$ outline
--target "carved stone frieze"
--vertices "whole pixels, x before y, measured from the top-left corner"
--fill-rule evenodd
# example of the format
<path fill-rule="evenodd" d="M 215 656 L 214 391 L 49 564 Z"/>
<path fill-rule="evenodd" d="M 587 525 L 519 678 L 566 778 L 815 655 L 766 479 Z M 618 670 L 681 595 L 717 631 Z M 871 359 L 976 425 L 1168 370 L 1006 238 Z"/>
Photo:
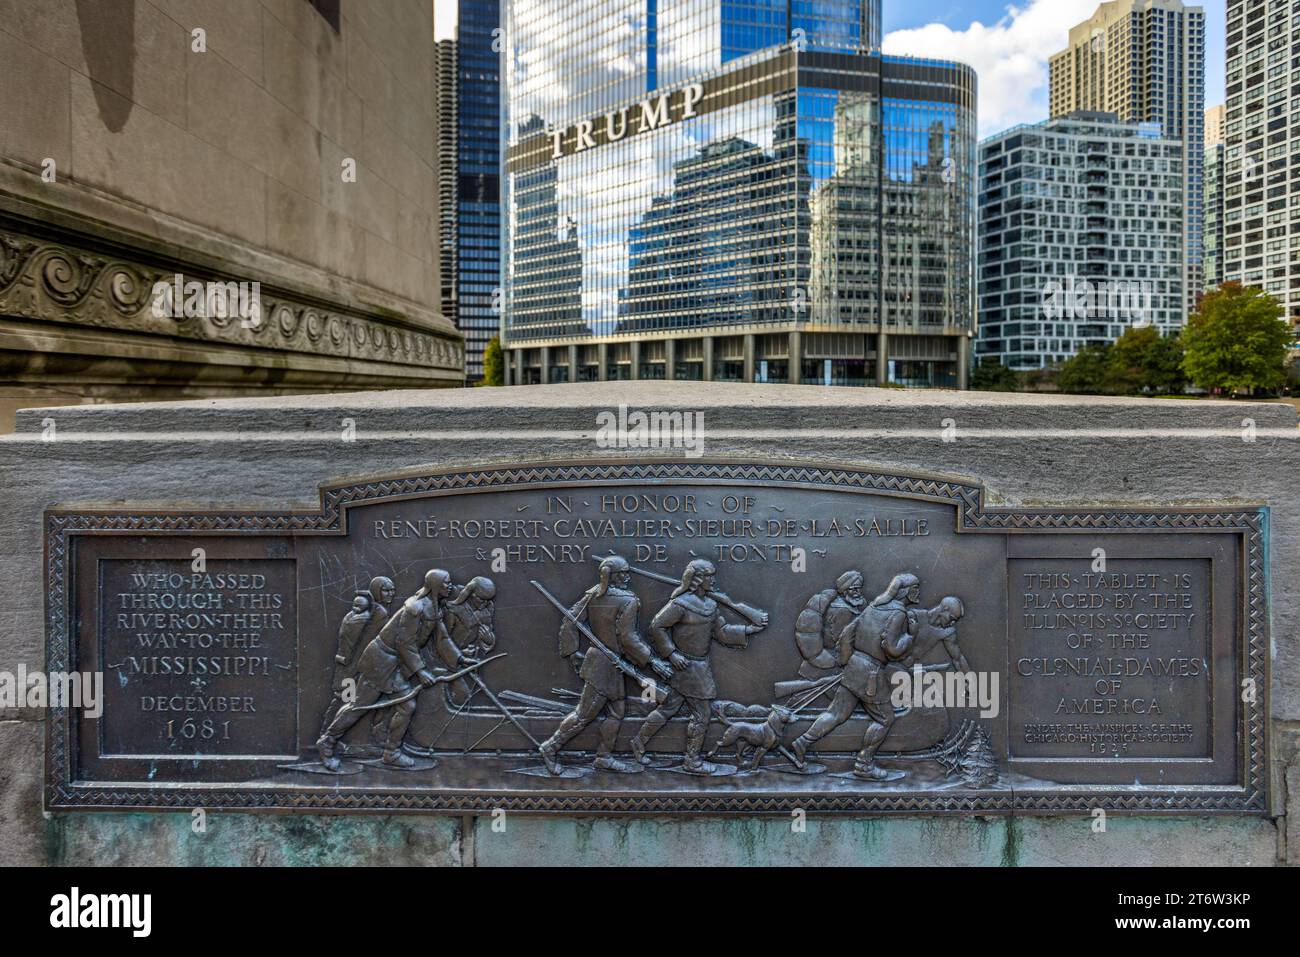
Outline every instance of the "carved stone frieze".
<path fill-rule="evenodd" d="M 458 339 L 368 316 L 341 305 L 333 307 L 293 296 L 267 285 L 255 289 L 259 308 L 255 317 L 242 317 L 234 310 L 204 309 L 205 315 L 185 314 L 185 283 L 201 283 L 205 291 L 220 288 L 236 290 L 244 283 L 244 295 L 252 297 L 257 276 L 201 275 L 187 271 L 182 265 L 104 256 L 70 244 L 37 239 L 0 224 L 0 316 L 139 334 L 164 336 L 207 343 L 457 371 L 464 368 L 464 346 Z M 160 295 L 160 289 L 178 289 L 182 295 Z"/>

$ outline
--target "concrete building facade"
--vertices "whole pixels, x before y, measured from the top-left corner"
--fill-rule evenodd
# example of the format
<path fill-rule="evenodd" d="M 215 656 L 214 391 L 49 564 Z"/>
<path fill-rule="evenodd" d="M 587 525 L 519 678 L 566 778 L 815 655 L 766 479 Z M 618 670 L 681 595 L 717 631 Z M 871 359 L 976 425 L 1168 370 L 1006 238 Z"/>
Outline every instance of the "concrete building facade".
<path fill-rule="evenodd" d="M 22 406 L 159 398 L 455 385 L 463 380 L 462 337 L 439 312 L 434 144 L 432 7 L 428 0 L 139 0 L 133 3 L 0 0 L 0 404 L 0 418 Z M 258 321 L 220 305 L 220 289 L 235 289 L 260 305 Z"/>
<path fill-rule="evenodd" d="M 1224 239 L 1225 279 L 1264 289 L 1282 304 L 1286 317 L 1296 326 L 1296 344 L 1300 349 L 1300 166 L 1292 168 L 1300 159 L 1300 101 L 1295 98 L 1300 69 L 1295 62 L 1300 53 L 1300 15 L 1291 3 L 1272 0 L 1229 0 L 1227 7 Z"/>
<path fill-rule="evenodd" d="M 440 304 L 443 315 L 458 325 L 457 238 L 458 208 L 458 191 L 457 181 L 459 138 L 458 111 L 458 44 L 453 38 L 437 41 L 435 54 L 437 78 L 434 91 L 437 126 L 437 167 Z"/>
<path fill-rule="evenodd" d="M 980 149 L 979 276 L 980 327 L 976 350 L 978 360 L 993 359 L 1015 370 L 1029 370 L 1057 366 L 1088 345 L 1112 342 L 1132 325 L 1153 325 L 1166 334 L 1178 331 L 1187 319 L 1184 274 L 1183 142 L 1162 137 L 1158 125 L 1121 123 L 1111 114 L 1080 113 L 1034 125 L 1017 127 L 982 142 Z"/>
<path fill-rule="evenodd" d="M 1179 0 L 1114 0 L 1100 4 L 1091 18 L 1070 28 L 1067 48 L 1050 58 L 1050 111 L 1054 119 L 1080 110 L 1113 113 L 1123 122 L 1160 124 L 1163 136 L 1183 142 L 1186 159 L 1184 192 L 1185 224 L 1185 285 L 1189 309 L 1195 306 L 1202 279 L 1203 181 L 1205 58 L 1205 16 L 1203 8 L 1185 5 Z"/>
<path fill-rule="evenodd" d="M 1206 109 L 1205 113 L 1204 140 L 1207 148 L 1213 145 L 1224 143 L 1224 126 L 1226 119 L 1226 105 L 1221 104 Z"/>

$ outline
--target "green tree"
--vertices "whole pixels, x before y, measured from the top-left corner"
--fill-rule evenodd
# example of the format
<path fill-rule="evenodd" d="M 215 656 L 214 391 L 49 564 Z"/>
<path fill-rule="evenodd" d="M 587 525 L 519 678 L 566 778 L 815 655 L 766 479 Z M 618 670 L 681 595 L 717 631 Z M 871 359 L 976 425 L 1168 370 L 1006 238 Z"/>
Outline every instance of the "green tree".
<path fill-rule="evenodd" d="M 484 375 L 478 386 L 504 386 L 504 359 L 499 337 L 494 336 L 486 346 L 483 359 Z"/>
<path fill-rule="evenodd" d="M 1065 362 L 1061 367 L 1058 379 L 1058 387 L 1062 392 L 1070 394 L 1105 394 L 1110 384 L 1110 355 L 1113 348 L 1109 343 L 1090 344 Z"/>
<path fill-rule="evenodd" d="M 1205 296 L 1197 313 L 1192 316 L 1182 338 L 1185 350 L 1183 369 L 1191 381 L 1216 393 L 1278 388 L 1284 384 L 1288 349 L 1294 338 L 1293 330 L 1282 318 L 1282 310 L 1277 301 L 1260 289 L 1229 281 Z"/>
<path fill-rule="evenodd" d="M 1006 392 L 1018 391 L 1019 386 L 1019 377 L 1015 371 L 1004 365 L 995 357 L 986 357 L 979 362 L 971 378 L 971 389 L 975 391 Z"/>
<path fill-rule="evenodd" d="M 1187 380 L 1182 370 L 1184 353 L 1180 338 L 1163 336 L 1154 326 L 1131 327 L 1115 342 L 1109 356 L 1105 387 L 1107 394 L 1138 394 L 1145 392 L 1173 393 L 1182 391 Z"/>
<path fill-rule="evenodd" d="M 1154 391 L 1169 394 L 1181 393 L 1185 391 L 1188 381 L 1183 365 L 1185 357 L 1185 349 L 1181 333 L 1174 335 L 1164 335 L 1159 337 L 1152 350 L 1149 367 L 1151 375 L 1148 385 Z"/>

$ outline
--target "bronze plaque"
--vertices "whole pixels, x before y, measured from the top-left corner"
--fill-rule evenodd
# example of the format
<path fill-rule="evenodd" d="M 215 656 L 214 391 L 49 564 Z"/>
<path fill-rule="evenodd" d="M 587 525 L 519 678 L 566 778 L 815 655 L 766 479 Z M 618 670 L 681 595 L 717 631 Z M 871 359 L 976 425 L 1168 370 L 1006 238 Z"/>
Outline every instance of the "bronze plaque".
<path fill-rule="evenodd" d="M 980 486 L 944 477 L 878 473 L 850 467 L 695 461 L 681 463 L 544 465 L 397 476 L 323 490 L 320 510 L 307 513 L 48 512 L 48 670 L 103 673 L 102 708 L 56 708 L 49 726 L 47 804 L 52 809 L 118 808 L 607 813 L 973 812 L 1266 812 L 1267 509 L 1027 510 L 986 507 Z"/>

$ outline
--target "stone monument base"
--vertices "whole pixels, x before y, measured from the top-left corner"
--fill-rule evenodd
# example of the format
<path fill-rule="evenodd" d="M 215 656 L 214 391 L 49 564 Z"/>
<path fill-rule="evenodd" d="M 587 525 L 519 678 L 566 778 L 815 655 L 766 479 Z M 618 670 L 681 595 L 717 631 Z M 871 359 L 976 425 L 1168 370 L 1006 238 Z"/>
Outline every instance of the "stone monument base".
<path fill-rule="evenodd" d="M 100 671 L 106 680 L 100 716 L 15 696 L 0 717 L 0 864 L 314 864 L 1263 865 L 1300 862 L 1300 731 L 1300 441 L 1293 405 L 644 382 L 437 392 L 406 392 L 23 410 L 0 444 L 0 610 L 0 672 Z M 689 646 L 687 627 L 664 612 L 692 589 L 698 561 L 712 565 L 719 626 L 708 656 L 718 684 L 704 747 L 713 768 L 690 774 L 688 706 L 651 739 L 645 769 L 626 774 L 596 761 L 597 724 L 560 747 L 561 774 L 550 776 L 535 747 L 578 702 L 591 670 L 565 659 L 564 608 L 579 608 L 573 639 L 590 657 L 605 621 L 589 603 L 609 598 L 608 554 L 627 559 L 638 620 L 653 659 Z M 901 627 L 933 656 L 902 664 L 947 669 L 950 655 L 1002 680 L 995 716 L 940 706 L 895 707 L 871 782 L 853 774 L 873 719 L 866 690 L 853 691 L 851 716 L 813 743 L 802 775 L 789 748 L 855 679 L 817 644 L 855 580 L 844 571 L 857 568 L 863 598 L 847 618 L 875 623 L 867 608 L 901 608 Z M 481 692 L 468 675 L 415 694 L 405 770 L 386 765 L 369 719 L 349 726 L 334 779 L 315 742 L 338 710 L 330 690 L 356 666 L 331 667 L 353 622 L 366 642 L 381 630 L 374 606 L 384 605 L 390 644 L 422 599 L 469 662 L 483 660 Z M 219 665 L 201 674 L 184 641 L 164 655 L 140 651 L 168 626 L 132 616 L 167 610 L 179 592 L 149 590 L 150 575 L 188 577 L 201 557 L 221 579 L 185 596 L 269 616 Z M 1153 591 L 1161 596 L 1143 620 L 1091 619 L 1118 651 L 1089 652 L 1080 610 L 1045 610 L 1084 599 L 1107 616 Z M 630 698 L 612 749 L 625 762 L 655 703 L 627 678 Z M 246 699 L 226 731 L 157 713 L 217 699 Z M 1060 694 L 1070 718 L 1053 717 L 1070 661 L 1125 686 Z M 1061 727 L 1127 726 L 1123 743 L 1074 752 Z M 1132 711 L 1144 668 L 1162 697 L 1160 719 Z M 433 644 L 422 652 L 431 674 L 451 675 Z M 404 691 L 395 683 L 373 697 L 383 714 Z M 425 575 L 432 567 L 449 570 L 445 596 Z M 683 689 L 684 659 L 661 679 Z M 654 670 L 628 644 L 634 675 Z M 459 645 L 463 620 L 481 637 Z"/>

